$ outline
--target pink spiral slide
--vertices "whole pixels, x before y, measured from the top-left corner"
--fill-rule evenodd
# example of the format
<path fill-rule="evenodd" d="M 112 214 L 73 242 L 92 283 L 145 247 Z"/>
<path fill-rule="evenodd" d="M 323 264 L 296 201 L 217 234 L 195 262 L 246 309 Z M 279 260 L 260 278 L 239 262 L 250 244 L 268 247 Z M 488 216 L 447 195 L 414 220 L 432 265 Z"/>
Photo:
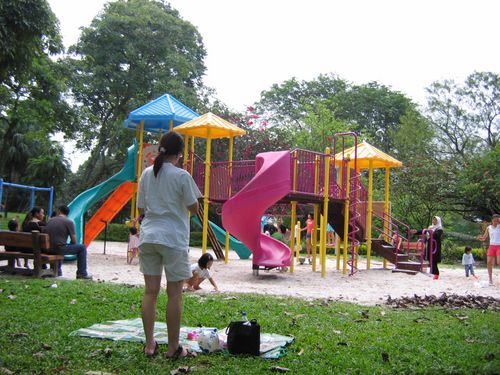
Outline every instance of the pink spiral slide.
<path fill-rule="evenodd" d="M 290 192 L 291 185 L 290 170 L 290 151 L 270 152 L 258 154 L 256 158 L 256 174 L 248 184 L 224 204 L 222 210 L 222 221 L 224 228 L 246 245 L 253 252 L 253 265 L 265 267 L 277 267 L 290 266 L 291 256 L 291 250 L 287 245 L 273 238 L 261 233 L 260 220 L 266 210 Z"/>

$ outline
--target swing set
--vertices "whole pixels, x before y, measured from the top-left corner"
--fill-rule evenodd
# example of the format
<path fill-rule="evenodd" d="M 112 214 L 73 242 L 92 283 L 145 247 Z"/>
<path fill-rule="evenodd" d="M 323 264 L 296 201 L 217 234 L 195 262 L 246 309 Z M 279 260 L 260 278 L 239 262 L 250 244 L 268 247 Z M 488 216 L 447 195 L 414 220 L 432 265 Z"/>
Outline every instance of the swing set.
<path fill-rule="evenodd" d="M 3 203 L 4 192 L 4 188 L 10 188 L 21 189 L 30 191 L 30 200 L 29 211 L 35 206 L 35 192 L 49 192 L 49 198 L 47 210 L 47 214 L 50 215 L 52 211 L 54 192 L 54 188 L 52 187 L 48 188 L 31 186 L 5 182 L 0 177 L 0 207 L 4 212 L 4 218 L 8 219 L 8 206 L 7 208 L 8 190 L 5 196 L 5 202 Z M 28 211 L 27 209 L 22 211 Z M 5 228 L 0 228 L 1 229 Z"/>

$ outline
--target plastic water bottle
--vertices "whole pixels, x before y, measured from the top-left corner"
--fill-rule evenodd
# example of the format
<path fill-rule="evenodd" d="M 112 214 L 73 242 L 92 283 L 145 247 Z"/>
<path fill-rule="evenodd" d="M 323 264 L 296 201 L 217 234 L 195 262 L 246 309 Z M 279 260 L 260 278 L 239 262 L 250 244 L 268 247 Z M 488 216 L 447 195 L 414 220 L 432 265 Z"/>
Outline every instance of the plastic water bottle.
<path fill-rule="evenodd" d="M 240 312 L 242 313 L 242 320 L 244 325 L 250 325 L 252 324 L 248 321 L 247 314 L 245 311 Z"/>

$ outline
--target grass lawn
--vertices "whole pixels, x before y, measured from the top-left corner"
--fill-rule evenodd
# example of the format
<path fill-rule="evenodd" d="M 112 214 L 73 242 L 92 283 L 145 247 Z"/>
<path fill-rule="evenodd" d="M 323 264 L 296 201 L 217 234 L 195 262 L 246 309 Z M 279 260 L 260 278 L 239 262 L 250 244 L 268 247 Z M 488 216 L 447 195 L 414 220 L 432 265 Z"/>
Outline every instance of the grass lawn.
<path fill-rule="evenodd" d="M 278 360 L 232 356 L 225 354 L 200 355 L 196 358 L 173 361 L 158 357 L 149 360 L 143 356 L 141 344 L 67 336 L 70 332 L 99 322 L 140 317 L 141 288 L 94 282 L 57 280 L 58 288 L 49 288 L 54 279 L 39 280 L 1 277 L 0 285 L 0 373 L 8 373 L 6 369 L 18 374 L 35 373 L 85 374 L 90 371 L 101 371 L 118 374 L 167 374 L 180 366 L 190 366 L 193 374 L 255 374 L 270 373 L 273 366 L 287 367 L 294 374 L 389 374 L 393 373 L 412 374 L 416 373 L 455 374 L 500 374 L 500 316 L 498 311 L 436 308 L 397 310 L 385 306 L 365 307 L 348 303 L 281 298 L 259 295 L 235 295 L 231 298 L 224 294 L 202 297 L 186 294 L 184 308 L 183 325 L 225 327 L 229 322 L 240 318 L 240 310 L 247 311 L 249 318 L 257 318 L 264 332 L 292 335 L 297 339 L 289 348 L 286 356 Z M 164 320 L 166 298 L 162 294 L 157 320 Z M 97 349 L 112 348 L 108 355 Z"/>

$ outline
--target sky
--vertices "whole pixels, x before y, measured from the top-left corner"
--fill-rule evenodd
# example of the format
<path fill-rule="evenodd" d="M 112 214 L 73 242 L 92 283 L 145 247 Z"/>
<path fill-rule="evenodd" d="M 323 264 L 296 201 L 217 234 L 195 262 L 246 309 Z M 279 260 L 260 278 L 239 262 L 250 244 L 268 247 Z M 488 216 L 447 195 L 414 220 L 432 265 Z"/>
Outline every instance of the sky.
<path fill-rule="evenodd" d="M 425 88 L 436 80 L 453 79 L 460 82 L 475 71 L 487 71 L 500 72 L 500 58 L 498 18 L 500 11 L 500 1 L 494 0 L 306 0 L 171 0 L 170 4 L 179 11 L 180 17 L 194 25 L 200 33 L 207 51 L 205 84 L 216 89 L 218 97 L 234 110 L 239 111 L 259 100 L 261 92 L 294 77 L 300 80 L 312 80 L 322 74 L 334 73 L 343 79 L 358 84 L 376 81 L 403 93 L 418 103 L 425 104 Z M 101 0 L 47 0 L 59 20 L 64 43 L 67 47 L 77 42 L 81 27 L 88 26 L 107 1 Z"/>

